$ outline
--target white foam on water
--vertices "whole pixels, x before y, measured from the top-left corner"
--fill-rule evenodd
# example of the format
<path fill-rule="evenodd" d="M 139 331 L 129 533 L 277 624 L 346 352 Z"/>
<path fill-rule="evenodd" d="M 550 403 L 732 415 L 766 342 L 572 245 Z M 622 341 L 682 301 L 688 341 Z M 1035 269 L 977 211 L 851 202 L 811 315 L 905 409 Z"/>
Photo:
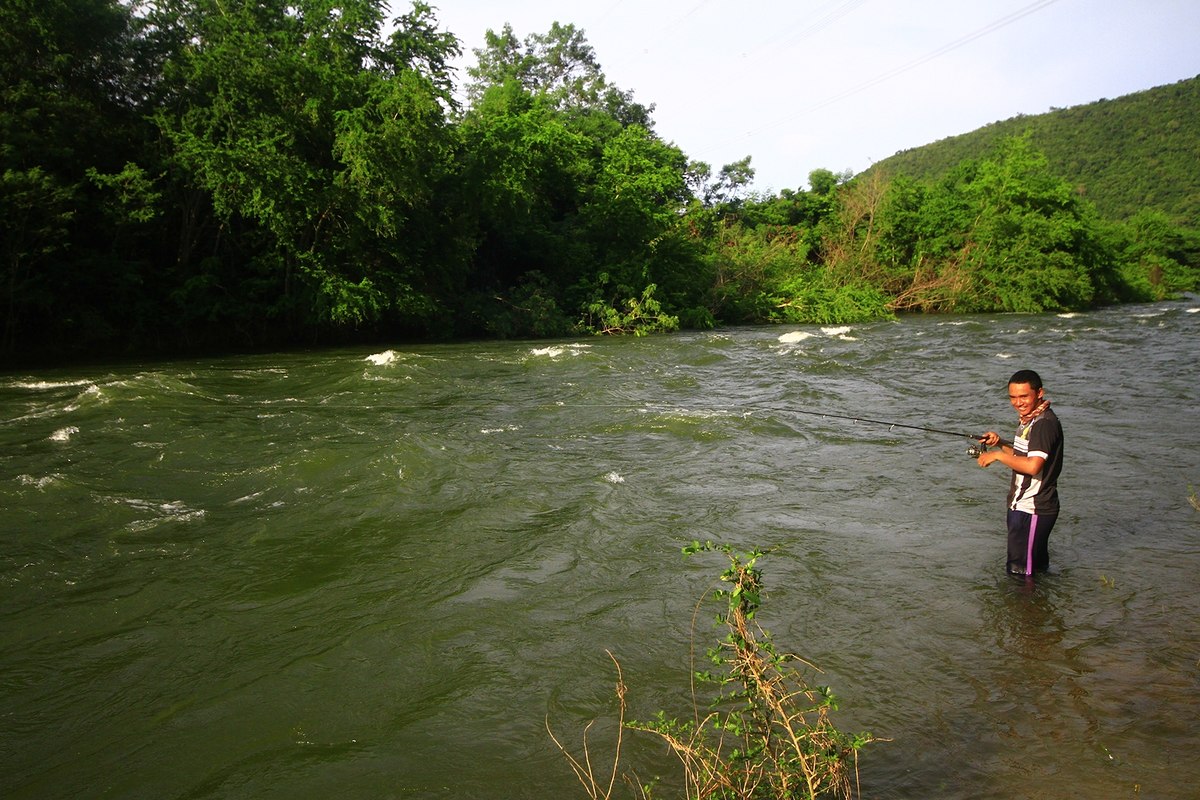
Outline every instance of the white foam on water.
<path fill-rule="evenodd" d="M 17 477 L 18 482 L 22 485 L 27 486 L 31 486 L 40 490 L 43 490 L 61 480 L 62 476 L 57 474 L 50 475 L 37 478 L 28 474 L 22 474 Z"/>
<path fill-rule="evenodd" d="M 564 345 L 553 345 L 542 348 L 535 348 L 531 349 L 529 354 L 532 356 L 544 356 L 553 359 L 557 359 L 565 355 L 577 356 L 582 354 L 586 350 L 592 346 L 588 344 L 576 343 Z"/>
<path fill-rule="evenodd" d="M 174 501 L 159 503 L 130 498 L 123 502 L 140 511 L 147 512 L 154 515 L 147 519 L 136 520 L 127 524 L 124 529 L 135 532 L 148 530 L 167 522 L 190 522 L 205 518 L 206 512 L 202 509 L 192 509 L 181 501 Z"/>
<path fill-rule="evenodd" d="M 623 477 L 615 471 L 611 471 L 604 476 L 604 480 L 613 484 L 621 484 L 625 482 L 625 478 Z"/>
<path fill-rule="evenodd" d="M 1200 312 L 1200 307 L 1194 307 L 1186 309 L 1185 308 L 1185 313 L 1195 313 Z"/>
<path fill-rule="evenodd" d="M 804 331 L 793 331 L 780 335 L 777 340 L 781 343 L 797 343 L 813 337 L 814 334 Z"/>
<path fill-rule="evenodd" d="M 35 390 L 50 390 L 62 388 L 69 388 L 83 386 L 89 386 L 89 390 L 97 388 L 92 380 L 85 379 L 65 381 L 18 381 L 11 384 L 12 388 Z"/>
<path fill-rule="evenodd" d="M 519 431 L 522 427 L 518 425 L 509 425 L 504 427 L 494 428 L 489 428 L 481 429 L 480 433 L 485 435 L 490 434 Z"/>
<path fill-rule="evenodd" d="M 1012 354 L 1006 353 L 997 353 L 995 357 L 1002 359 L 1010 359 L 1014 357 Z"/>
<path fill-rule="evenodd" d="M 645 407 L 638 409 L 638 413 L 653 414 L 681 420 L 692 420 L 696 419 L 705 420 L 740 416 L 745 417 L 752 412 L 745 412 L 740 415 L 730 409 L 720 408 L 694 408 L 690 409 L 678 407 Z"/>
<path fill-rule="evenodd" d="M 75 399 L 92 396 L 101 400 L 107 402 L 102 393 L 100 387 L 92 383 Z M 78 402 L 72 402 L 63 407 L 63 412 L 72 412 L 76 410 L 80 407 Z"/>
<path fill-rule="evenodd" d="M 1057 314 L 1058 318 L 1068 319 L 1072 319 L 1080 316 L 1078 312 L 1066 312 Z"/>
<path fill-rule="evenodd" d="M 846 341 L 858 341 L 858 337 L 851 336 L 849 335 L 852 330 L 852 326 L 827 326 L 820 329 L 824 335 Z"/>
<path fill-rule="evenodd" d="M 51 441 L 66 442 L 75 434 L 79 433 L 79 428 L 75 426 L 69 426 L 56 430 L 49 438 Z"/>
<path fill-rule="evenodd" d="M 367 361 L 377 366 L 384 366 L 393 363 L 397 360 L 397 354 L 390 349 L 382 352 L 369 355 L 364 358 L 364 361 Z"/>

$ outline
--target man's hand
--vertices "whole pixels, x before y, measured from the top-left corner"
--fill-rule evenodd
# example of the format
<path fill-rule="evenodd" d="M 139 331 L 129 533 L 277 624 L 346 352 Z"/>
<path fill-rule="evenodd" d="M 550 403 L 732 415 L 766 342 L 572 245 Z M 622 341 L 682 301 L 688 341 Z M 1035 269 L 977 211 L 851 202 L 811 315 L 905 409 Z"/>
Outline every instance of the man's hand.
<path fill-rule="evenodd" d="M 1046 460 L 1040 456 L 1026 456 L 1013 454 L 1009 445 L 1002 444 L 999 449 L 989 450 L 980 454 L 976 459 L 980 467 L 986 467 L 995 462 L 999 461 L 1019 473 L 1026 475 L 1035 476 L 1040 473 Z"/>
<path fill-rule="evenodd" d="M 985 468 L 995 461 L 1000 460 L 1003 454 L 1001 450 L 990 450 L 982 453 L 977 457 L 977 462 L 979 466 Z"/>

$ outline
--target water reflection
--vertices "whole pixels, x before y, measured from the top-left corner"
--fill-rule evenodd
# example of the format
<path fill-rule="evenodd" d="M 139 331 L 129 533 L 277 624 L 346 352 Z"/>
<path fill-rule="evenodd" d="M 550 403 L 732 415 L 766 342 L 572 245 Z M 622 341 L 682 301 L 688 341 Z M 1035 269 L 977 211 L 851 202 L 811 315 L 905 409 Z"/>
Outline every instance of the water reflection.
<path fill-rule="evenodd" d="M 1004 784 L 990 787 L 997 797 L 1102 796 L 1112 791 L 1111 777 L 1094 770 L 1110 766 L 1112 758 L 1103 742 L 1101 722 L 1092 703 L 1089 677 L 1093 670 L 1087 633 L 1072 630 L 1068 622 L 1071 606 L 1079 600 L 1076 583 L 1069 574 L 1051 572 L 1036 579 L 1003 577 L 993 589 L 979 593 L 982 606 L 980 640 L 994 648 L 988 668 L 978 676 L 982 716 L 991 724 L 993 755 L 998 767 L 987 772 L 1004 777 Z M 1092 764 L 1083 774 L 1062 768 L 1064 763 Z M 1091 793 L 1080 794 L 1082 783 L 1096 782 Z"/>
<path fill-rule="evenodd" d="M 1027 658 L 1038 658 L 1061 643 L 1064 639 L 1065 625 L 1057 607 L 1063 600 L 1061 587 L 1053 576 L 1040 577 L 1026 576 L 1005 577 L 998 589 L 984 600 L 984 617 L 986 629 L 993 632 L 996 646 Z"/>

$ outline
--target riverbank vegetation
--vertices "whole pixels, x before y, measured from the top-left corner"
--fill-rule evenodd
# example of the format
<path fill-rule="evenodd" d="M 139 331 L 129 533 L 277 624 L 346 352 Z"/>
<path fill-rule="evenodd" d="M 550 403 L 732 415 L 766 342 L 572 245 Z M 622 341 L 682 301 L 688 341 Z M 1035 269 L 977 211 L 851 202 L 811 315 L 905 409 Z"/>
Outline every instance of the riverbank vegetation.
<path fill-rule="evenodd" d="M 743 554 L 726 545 L 695 542 L 683 549 L 685 556 L 719 551 L 729 562 L 719 579 L 729 587 L 713 591 L 711 598 L 720 605 L 717 622 L 726 631 L 722 639 L 705 653 L 713 669 L 693 669 L 693 709 L 684 720 L 661 711 L 652 721 L 625 721 L 627 690 L 618 660 L 609 653 L 617 670 L 618 729 L 608 779 L 596 774 L 585 736 L 583 753 L 574 755 L 547 726 L 551 736 L 592 800 L 610 800 L 620 768 L 623 730 L 643 731 L 662 741 L 679 762 L 683 777 L 683 796 L 692 799 L 752 800 L 760 798 L 856 797 L 858 751 L 874 739 L 870 734 L 849 735 L 834 726 L 829 713 L 838 707 L 830 687 L 811 685 L 797 665 L 814 670 L 797 656 L 777 650 L 770 634 L 762 629 L 757 620 L 765 588 L 757 560 L 767 554 L 759 549 Z M 653 797 L 655 782 L 645 782 L 632 774 L 621 776 L 643 798 Z M 696 684 L 714 687 L 715 699 L 702 702 L 696 692 Z"/>
<path fill-rule="evenodd" d="M 655 133 L 653 109 L 609 82 L 583 32 L 566 23 L 520 38 L 509 27 L 490 32 L 460 87 L 452 63 L 462 54 L 456 35 L 440 28 L 432 7 L 418 1 L 394 20 L 382 0 L 44 0 L 13 0 L 0 8 L 0 226 L 4 318 L 0 354 L 5 363 L 90 356 L 243 350 L 383 339 L 560 336 L 578 333 L 632 333 L 762 322 L 855 322 L 903 312 L 1043 311 L 1164 298 L 1200 286 L 1200 241 L 1196 219 L 1151 206 L 1107 220 L 1074 184 L 1058 175 L 1030 135 L 1018 132 L 931 179 L 875 170 L 856 176 L 813 169 L 808 187 L 754 195 L 751 157 L 714 170 Z"/>

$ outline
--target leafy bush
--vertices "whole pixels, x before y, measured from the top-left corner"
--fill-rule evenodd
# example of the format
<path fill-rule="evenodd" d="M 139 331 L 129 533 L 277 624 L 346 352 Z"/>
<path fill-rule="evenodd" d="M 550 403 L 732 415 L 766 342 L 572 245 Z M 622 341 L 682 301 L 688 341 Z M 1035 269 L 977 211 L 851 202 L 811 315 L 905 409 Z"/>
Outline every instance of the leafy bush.
<path fill-rule="evenodd" d="M 656 289 L 655 284 L 648 284 L 639 297 L 629 298 L 623 301 L 620 308 L 602 299 L 596 299 L 585 305 L 578 327 L 581 331 L 597 335 L 604 334 L 632 334 L 636 336 L 679 330 L 679 318 L 662 312 L 660 303 L 653 296 Z"/>
<path fill-rule="evenodd" d="M 845 285 L 830 285 L 819 278 L 809 280 L 807 276 L 794 278 L 781 286 L 773 299 L 774 309 L 771 316 L 772 321 L 792 323 L 839 324 L 859 323 L 892 316 L 888 308 L 889 298 L 877 287 L 861 283 Z"/>
<path fill-rule="evenodd" d="M 537 271 L 531 271 L 525 275 L 518 286 L 512 288 L 506 296 L 496 296 L 493 303 L 484 312 L 486 328 L 489 334 L 503 338 L 530 337 L 556 337 L 568 334 L 571 329 L 571 322 L 563 312 L 554 296 L 550 282 L 543 274 Z"/>

